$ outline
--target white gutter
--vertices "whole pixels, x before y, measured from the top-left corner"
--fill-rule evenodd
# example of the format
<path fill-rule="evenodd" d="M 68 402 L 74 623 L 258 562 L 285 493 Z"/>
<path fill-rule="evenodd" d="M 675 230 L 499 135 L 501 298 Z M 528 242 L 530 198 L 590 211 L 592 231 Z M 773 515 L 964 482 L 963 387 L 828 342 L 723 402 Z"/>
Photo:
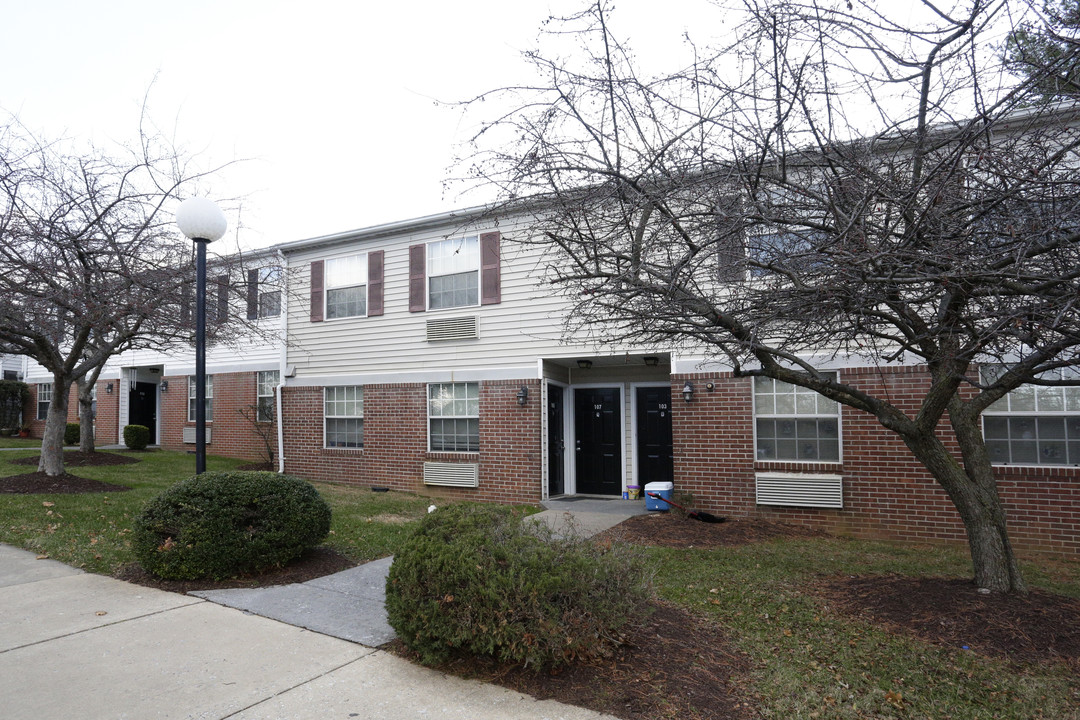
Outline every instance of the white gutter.
<path fill-rule="evenodd" d="M 281 275 L 285 284 L 281 294 L 281 313 L 279 321 L 280 339 L 281 343 L 279 359 L 279 382 L 276 393 L 276 409 L 278 472 L 285 473 L 284 439 L 283 430 L 283 407 L 282 396 L 285 385 L 287 368 L 287 362 L 288 292 L 288 269 L 283 252 L 279 248 L 276 252 L 282 268 Z"/>

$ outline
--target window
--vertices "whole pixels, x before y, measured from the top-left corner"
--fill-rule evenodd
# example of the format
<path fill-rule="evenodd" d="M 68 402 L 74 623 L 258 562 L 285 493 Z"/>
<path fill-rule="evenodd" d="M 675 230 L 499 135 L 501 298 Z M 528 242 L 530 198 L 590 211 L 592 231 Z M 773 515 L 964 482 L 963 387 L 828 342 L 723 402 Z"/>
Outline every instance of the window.
<path fill-rule="evenodd" d="M 350 317 L 362 317 L 367 315 L 367 286 L 368 278 L 367 255 L 361 254 L 348 257 L 327 260 L 325 264 L 326 314 L 327 319 Z"/>
<path fill-rule="evenodd" d="M 1080 465 L 1080 387 L 1047 387 L 1024 384 L 993 404 L 984 412 L 983 421 L 984 439 L 992 464 L 1019 464 Z M 997 368 L 989 367 L 982 370 L 984 379 Z"/>
<path fill-rule="evenodd" d="M 51 404 L 52 396 L 52 383 L 43 383 L 38 384 L 37 405 L 37 420 L 46 420 L 49 408 Z"/>
<path fill-rule="evenodd" d="M 478 383 L 444 383 L 429 385 L 428 413 L 429 419 L 429 449 L 434 452 L 477 452 L 479 448 L 479 430 L 478 426 L 479 410 Z"/>
<path fill-rule="evenodd" d="M 15 381 L 19 380 L 17 371 L 7 370 L 3 370 L 3 379 L 7 381 Z"/>
<path fill-rule="evenodd" d="M 273 422 L 275 417 L 275 388 L 279 382 L 279 371 L 260 371 L 257 375 L 257 422 Z"/>
<path fill-rule="evenodd" d="M 756 452 L 758 460 L 780 460 L 836 462 L 840 461 L 839 422 L 839 407 L 837 403 L 809 389 L 765 377 L 754 377 L 754 395 L 756 426 Z"/>
<path fill-rule="evenodd" d="M 281 312 L 281 292 L 282 270 L 278 267 L 259 268 L 258 275 L 259 288 L 258 293 L 258 318 L 278 317 Z"/>
<path fill-rule="evenodd" d="M 195 376 L 188 376 L 188 422 L 196 422 L 196 381 Z M 207 422 L 211 422 L 213 418 L 213 375 L 206 375 L 205 402 L 205 418 Z"/>
<path fill-rule="evenodd" d="M 462 238 L 454 238 L 428 243 L 427 249 L 428 297 L 428 309 L 439 309 L 479 305 L 479 281 L 480 259 L 478 236 L 469 236 Z"/>
<path fill-rule="evenodd" d="M 363 448 L 363 386 L 336 386 L 324 388 L 324 399 L 325 448 Z"/>

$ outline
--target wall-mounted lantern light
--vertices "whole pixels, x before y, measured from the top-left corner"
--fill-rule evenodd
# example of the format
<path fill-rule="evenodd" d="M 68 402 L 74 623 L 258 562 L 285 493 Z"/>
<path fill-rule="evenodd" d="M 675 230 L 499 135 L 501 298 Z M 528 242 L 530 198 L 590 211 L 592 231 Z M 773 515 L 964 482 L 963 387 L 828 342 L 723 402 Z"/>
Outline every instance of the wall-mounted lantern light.
<path fill-rule="evenodd" d="M 658 356 L 645 356 L 644 359 L 645 366 L 654 367 L 658 366 L 659 360 Z"/>
<path fill-rule="evenodd" d="M 167 380 L 162 380 L 159 385 L 161 393 L 167 392 L 169 387 L 169 384 Z"/>
<path fill-rule="evenodd" d="M 110 396 L 113 392 L 113 384 L 114 383 L 110 382 L 106 384 L 106 394 L 110 394 Z"/>
<path fill-rule="evenodd" d="M 518 401 L 519 406 L 524 406 L 527 404 L 528 396 L 528 388 L 525 386 L 521 386 L 521 387 L 516 395 L 517 403 Z"/>
<path fill-rule="evenodd" d="M 692 383 L 687 379 L 681 392 L 683 396 L 685 401 L 689 403 L 691 400 L 694 390 Z"/>
<path fill-rule="evenodd" d="M 580 369 L 591 369 L 593 364 L 591 360 L 581 359 L 582 360 L 577 360 L 577 364 Z"/>

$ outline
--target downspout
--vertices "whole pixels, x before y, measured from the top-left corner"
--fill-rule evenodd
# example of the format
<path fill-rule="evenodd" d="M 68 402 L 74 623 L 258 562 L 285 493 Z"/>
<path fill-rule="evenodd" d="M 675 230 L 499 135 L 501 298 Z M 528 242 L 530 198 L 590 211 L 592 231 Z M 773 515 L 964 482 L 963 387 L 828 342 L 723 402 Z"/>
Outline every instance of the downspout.
<path fill-rule="evenodd" d="M 287 267 L 284 254 L 279 248 L 277 253 L 282 269 L 282 278 L 285 286 L 281 291 L 282 304 L 279 322 L 280 339 L 281 344 L 279 354 L 279 382 L 276 393 L 276 413 L 278 456 L 278 473 L 285 473 L 284 439 L 283 428 L 284 421 L 282 396 L 285 385 L 287 368 L 287 338 L 288 316 L 288 290 Z"/>

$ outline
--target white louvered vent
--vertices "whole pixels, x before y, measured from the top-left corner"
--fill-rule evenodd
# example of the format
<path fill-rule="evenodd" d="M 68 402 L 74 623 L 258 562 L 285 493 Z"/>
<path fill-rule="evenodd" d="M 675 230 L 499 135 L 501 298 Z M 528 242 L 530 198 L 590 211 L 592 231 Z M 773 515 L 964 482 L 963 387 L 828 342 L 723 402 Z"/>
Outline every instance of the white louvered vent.
<path fill-rule="evenodd" d="M 832 475 L 788 474 L 781 473 L 757 473 L 756 478 L 756 501 L 758 505 L 794 506 L 798 507 L 843 508 L 842 475 Z"/>
<path fill-rule="evenodd" d="M 183 428 L 183 442 L 186 444 L 194 444 L 196 441 L 196 428 L 187 426 Z M 213 428 L 207 427 L 205 431 L 205 437 L 207 445 L 211 443 L 212 429 Z"/>
<path fill-rule="evenodd" d="M 424 464 L 424 484 L 431 485 L 461 487 L 478 487 L 478 464 L 428 462 Z"/>
<path fill-rule="evenodd" d="M 438 318 L 428 319 L 426 325 L 426 341 L 466 340 L 478 338 L 478 316 L 473 315 L 453 318 Z"/>

